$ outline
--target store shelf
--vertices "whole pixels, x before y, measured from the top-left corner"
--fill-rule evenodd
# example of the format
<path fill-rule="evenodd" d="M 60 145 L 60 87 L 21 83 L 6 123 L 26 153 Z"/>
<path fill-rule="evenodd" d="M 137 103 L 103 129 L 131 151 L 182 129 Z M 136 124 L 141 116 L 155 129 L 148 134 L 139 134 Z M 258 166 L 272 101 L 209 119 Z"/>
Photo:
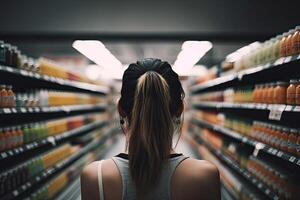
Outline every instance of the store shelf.
<path fill-rule="evenodd" d="M 295 56 L 291 56 L 279 59 L 271 63 L 268 63 L 264 65 L 253 68 L 247 69 L 234 74 L 228 75 L 211 80 L 201 84 L 195 85 L 191 87 L 191 92 L 194 94 L 202 93 L 204 92 L 223 89 L 227 87 L 231 87 L 243 85 L 252 83 L 253 85 L 258 83 L 272 81 L 276 80 L 280 80 L 285 77 L 293 77 L 298 74 L 295 74 L 296 70 L 299 70 L 300 59 L 300 55 Z"/>
<path fill-rule="evenodd" d="M 277 149 L 251 139 L 247 137 L 243 136 L 236 132 L 232 130 L 225 128 L 221 126 L 215 125 L 212 124 L 207 122 L 194 119 L 193 118 L 192 123 L 203 128 L 206 128 L 224 135 L 237 140 L 245 144 L 249 145 L 253 147 L 257 150 L 257 154 L 261 151 L 268 155 L 275 157 L 292 165 L 298 166 L 299 168 L 300 164 L 300 158 L 289 154 Z"/>
<path fill-rule="evenodd" d="M 39 141 L 35 141 L 13 149 L 5 151 L 0 153 L 0 162 L 5 162 L 5 161 L 13 159 L 21 155 L 23 155 L 31 151 L 44 147 L 48 146 L 52 146 L 52 147 L 56 146 L 64 141 L 88 131 L 105 126 L 108 122 L 96 122 L 94 123 L 88 124 L 81 127 L 66 132 L 59 135 L 54 136 L 50 136 L 46 138 Z"/>
<path fill-rule="evenodd" d="M 95 105 L 89 104 L 87 105 L 79 105 L 63 106 L 43 107 L 30 107 L 10 108 L 0 108 L 0 115 L 5 115 L 26 114 L 30 114 L 49 113 L 70 113 L 80 111 L 87 111 L 94 110 L 101 111 L 105 111 L 106 107 L 106 105 Z"/>
<path fill-rule="evenodd" d="M 202 102 L 200 103 L 193 104 L 193 107 L 200 110 L 210 110 L 220 112 L 237 112 L 242 114 L 246 116 L 249 116 L 256 119 L 265 121 L 270 120 L 275 121 L 279 121 L 283 124 L 292 126 L 293 127 L 299 127 L 299 123 L 298 119 L 300 119 L 300 106 L 294 106 L 279 104 L 266 104 L 244 103 L 239 103 L 217 102 Z"/>
<path fill-rule="evenodd" d="M 94 149 L 100 146 L 105 143 L 108 139 L 114 136 L 117 132 L 116 130 L 113 130 L 108 133 L 102 136 L 102 138 L 94 141 L 82 148 L 80 151 L 66 159 L 49 168 L 42 172 L 41 173 L 25 183 L 21 186 L 9 193 L 2 197 L 1 196 L 1 200 L 10 200 L 18 198 L 23 194 L 28 191 L 32 189 L 39 184 L 40 184 L 69 166 L 85 154 Z"/>
<path fill-rule="evenodd" d="M 234 162 L 229 158 L 223 154 L 222 153 L 220 150 L 217 150 L 210 146 L 209 144 L 202 140 L 200 136 L 196 134 L 192 133 L 194 137 L 199 143 L 203 145 L 219 159 L 228 166 L 243 177 L 256 188 L 260 191 L 267 197 L 270 199 L 275 200 L 279 200 L 279 196 L 273 192 L 263 183 L 252 175 L 248 170 L 241 168 L 238 164 Z"/>
<path fill-rule="evenodd" d="M 65 106 L 47 107 L 25 108 L 26 107 L 16 108 L 0 108 L 0 126 L 18 125 L 21 124 L 34 122 L 38 121 L 58 118 L 76 115 L 84 114 L 89 113 L 102 112 L 106 111 L 107 107 L 105 104 L 99 104 L 95 105 L 87 104 L 85 105 L 77 105 Z"/>
<path fill-rule="evenodd" d="M 19 82 L 20 84 L 24 83 L 24 81 L 28 81 L 32 84 L 34 84 L 44 88 L 48 88 L 64 90 L 70 90 L 75 91 L 88 92 L 103 95 L 108 93 L 108 88 L 103 86 L 99 86 L 94 84 L 85 83 L 76 81 L 66 80 L 39 74 L 40 73 L 30 72 L 25 70 L 19 69 L 14 68 L 6 66 L 1 66 L 0 64 L 0 76 L 1 80 L 3 78 L 7 79 L 9 78 L 15 80 L 15 79 L 19 79 L 24 80 Z"/>

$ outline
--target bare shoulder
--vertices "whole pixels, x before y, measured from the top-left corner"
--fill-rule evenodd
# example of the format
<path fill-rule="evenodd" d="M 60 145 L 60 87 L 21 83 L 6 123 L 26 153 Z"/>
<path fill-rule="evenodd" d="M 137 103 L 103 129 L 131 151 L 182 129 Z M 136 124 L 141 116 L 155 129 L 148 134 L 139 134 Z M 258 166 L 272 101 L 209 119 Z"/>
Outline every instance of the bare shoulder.
<path fill-rule="evenodd" d="M 95 161 L 86 166 L 83 170 L 81 174 L 80 181 L 81 179 L 81 196 L 82 200 L 84 200 L 91 199 L 91 200 L 95 199 L 99 199 L 98 181 L 98 172 L 97 174 L 98 166 L 98 161 Z"/>
<path fill-rule="evenodd" d="M 219 172 L 216 166 L 209 162 L 204 160 L 198 160 L 190 158 L 182 162 L 177 168 L 173 176 L 172 181 L 172 193 L 175 200 L 184 199 L 205 199 L 209 200 L 216 199 L 220 199 L 220 185 Z"/>
<path fill-rule="evenodd" d="M 122 191 L 122 180 L 118 170 L 113 160 L 112 159 L 102 160 L 101 173 L 102 171 L 102 180 L 104 192 L 104 197 L 106 200 L 115 199 L 121 199 Z M 96 199 L 100 199 L 98 181 L 98 167 L 99 161 L 95 161 L 86 166 L 83 171 L 81 175 L 81 188 L 82 198 L 83 200 L 87 199 L 91 200 Z"/>

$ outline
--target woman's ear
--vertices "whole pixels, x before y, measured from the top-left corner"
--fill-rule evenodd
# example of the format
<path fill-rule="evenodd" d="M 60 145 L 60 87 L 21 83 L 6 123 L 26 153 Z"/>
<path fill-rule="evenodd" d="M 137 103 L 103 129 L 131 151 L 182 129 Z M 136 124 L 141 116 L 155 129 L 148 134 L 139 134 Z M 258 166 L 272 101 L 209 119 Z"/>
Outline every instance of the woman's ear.
<path fill-rule="evenodd" d="M 179 106 L 178 110 L 175 115 L 177 117 L 181 117 L 179 116 L 183 113 L 184 109 L 184 105 L 182 100 Z"/>
<path fill-rule="evenodd" d="M 122 108 L 120 104 L 120 100 L 119 99 L 117 106 L 118 111 L 120 116 L 124 118 L 127 116 L 125 112 Z"/>

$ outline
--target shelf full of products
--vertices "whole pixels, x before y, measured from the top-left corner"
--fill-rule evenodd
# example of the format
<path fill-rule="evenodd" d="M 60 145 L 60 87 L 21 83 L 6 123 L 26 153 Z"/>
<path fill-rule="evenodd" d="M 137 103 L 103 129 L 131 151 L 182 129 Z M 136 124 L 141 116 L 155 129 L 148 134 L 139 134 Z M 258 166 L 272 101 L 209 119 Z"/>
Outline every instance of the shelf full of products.
<path fill-rule="evenodd" d="M 221 179 L 224 186 L 236 199 L 299 199 L 300 163 L 300 128 L 299 124 L 300 112 L 300 25 L 294 29 L 264 42 L 256 42 L 242 48 L 227 56 L 222 65 L 221 74 L 213 75 L 211 80 L 197 80 L 197 84 L 191 86 L 192 118 L 190 122 L 191 136 L 195 147 L 199 149 L 201 155 L 216 164 L 220 171 L 224 171 Z M 253 194 L 258 194 L 257 198 L 244 191 L 249 191 Z"/>
<path fill-rule="evenodd" d="M 110 91 L 102 82 L 88 79 L 85 75 L 74 72 L 70 67 L 66 68 L 62 65 L 44 58 L 34 59 L 23 54 L 15 47 L 0 41 L 0 131 L 0 199 L 52 199 L 60 195 L 61 191 L 78 178 L 84 166 L 102 156 L 106 149 L 108 143 L 112 144 L 114 136 L 119 132 L 112 122 Z"/>

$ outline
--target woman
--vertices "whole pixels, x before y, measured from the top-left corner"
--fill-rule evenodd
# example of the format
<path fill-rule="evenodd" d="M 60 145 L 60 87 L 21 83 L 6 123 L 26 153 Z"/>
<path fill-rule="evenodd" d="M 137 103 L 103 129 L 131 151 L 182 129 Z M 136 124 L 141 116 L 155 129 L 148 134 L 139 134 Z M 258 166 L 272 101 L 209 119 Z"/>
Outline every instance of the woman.
<path fill-rule="evenodd" d="M 122 82 L 121 97 L 118 104 L 118 110 L 121 118 L 120 122 L 127 139 L 128 154 L 122 153 L 110 159 L 91 163 L 84 170 L 81 176 L 82 200 L 128 200 L 137 199 L 166 200 L 170 199 L 175 200 L 195 200 L 199 199 L 204 200 L 220 199 L 220 195 L 219 176 L 217 168 L 213 165 L 206 161 L 196 160 L 174 152 L 172 148 L 172 143 L 173 135 L 176 130 L 180 130 L 180 120 L 183 110 L 183 104 L 184 92 L 178 77 L 169 64 L 158 59 L 146 59 L 130 65 L 124 73 Z"/>

